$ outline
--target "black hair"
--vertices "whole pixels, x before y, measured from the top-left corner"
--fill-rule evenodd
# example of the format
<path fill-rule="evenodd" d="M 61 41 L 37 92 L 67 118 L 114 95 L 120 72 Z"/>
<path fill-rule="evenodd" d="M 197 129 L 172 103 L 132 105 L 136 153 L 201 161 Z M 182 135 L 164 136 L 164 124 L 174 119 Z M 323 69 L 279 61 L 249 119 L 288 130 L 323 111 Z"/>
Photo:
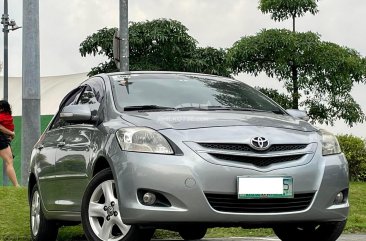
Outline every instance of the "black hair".
<path fill-rule="evenodd" d="M 10 113 L 9 114 L 11 115 L 12 114 L 12 110 L 10 104 L 9 105 L 8 101 L 4 100 L 0 100 L 0 112 Z"/>

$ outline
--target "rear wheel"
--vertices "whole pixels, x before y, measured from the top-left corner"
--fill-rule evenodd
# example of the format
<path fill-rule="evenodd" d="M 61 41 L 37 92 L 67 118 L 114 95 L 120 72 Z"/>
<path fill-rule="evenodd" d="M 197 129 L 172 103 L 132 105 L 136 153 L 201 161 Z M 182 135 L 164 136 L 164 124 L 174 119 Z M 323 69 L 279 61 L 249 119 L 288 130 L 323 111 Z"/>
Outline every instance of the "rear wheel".
<path fill-rule="evenodd" d="M 109 168 L 98 173 L 92 180 L 87 187 L 82 202 L 82 223 L 86 237 L 90 241 L 149 241 L 154 233 L 154 230 L 141 229 L 137 226 L 133 225 L 127 225 L 122 221 L 117 197 L 115 184 L 112 173 Z"/>
<path fill-rule="evenodd" d="M 346 224 L 346 220 L 344 221 L 336 222 L 332 222 L 317 224 L 313 224 L 293 225 L 289 224 L 289 225 L 275 227 L 273 229 L 276 235 L 283 241 L 291 241 L 295 240 L 300 241 L 336 241 L 339 237 L 343 231 Z"/>
<path fill-rule="evenodd" d="M 33 241 L 43 241 L 41 240 L 53 241 L 57 239 L 58 228 L 55 222 L 50 220 L 46 219 L 43 213 L 42 206 L 42 202 L 37 185 L 34 185 L 31 193 L 30 202 L 30 223 L 31 237 Z"/>
<path fill-rule="evenodd" d="M 206 235 L 207 229 L 206 227 L 196 226 L 192 227 L 188 227 L 183 229 L 179 231 L 180 236 L 185 240 L 199 240 L 203 238 Z"/>

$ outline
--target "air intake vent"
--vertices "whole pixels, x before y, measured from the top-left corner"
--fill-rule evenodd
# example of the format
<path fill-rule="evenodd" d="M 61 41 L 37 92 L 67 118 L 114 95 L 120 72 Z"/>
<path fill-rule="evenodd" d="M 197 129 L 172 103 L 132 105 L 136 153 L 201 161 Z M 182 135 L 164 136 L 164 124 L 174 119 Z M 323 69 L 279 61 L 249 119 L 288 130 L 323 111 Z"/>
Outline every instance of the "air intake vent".
<path fill-rule="evenodd" d="M 269 157 L 253 157 L 236 155 L 218 154 L 216 154 L 210 153 L 210 155 L 218 159 L 226 161 L 238 162 L 251 164 L 258 167 L 264 167 L 268 166 L 272 164 L 281 163 L 299 160 L 299 159 L 303 157 L 305 155 L 293 155 L 289 156 Z"/>
<path fill-rule="evenodd" d="M 213 209 L 223 212 L 246 213 L 271 213 L 290 212 L 301 211 L 307 209 L 311 203 L 314 197 L 314 193 L 308 193 L 306 194 L 295 194 L 294 198 L 286 199 L 238 199 L 237 195 L 215 194 L 205 194 L 208 201 Z"/>

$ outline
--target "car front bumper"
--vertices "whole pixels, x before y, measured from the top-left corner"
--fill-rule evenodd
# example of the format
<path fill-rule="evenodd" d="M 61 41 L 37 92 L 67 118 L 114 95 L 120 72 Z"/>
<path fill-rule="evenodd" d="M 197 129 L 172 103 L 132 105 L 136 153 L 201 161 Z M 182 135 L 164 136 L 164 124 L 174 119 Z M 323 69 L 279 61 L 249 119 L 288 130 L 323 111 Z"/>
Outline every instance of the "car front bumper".
<path fill-rule="evenodd" d="M 265 172 L 243 168 L 216 165 L 208 162 L 188 148 L 183 150 L 185 154 L 181 156 L 149 154 L 117 151 L 111 156 L 117 186 L 121 217 L 126 224 L 139 224 L 156 225 L 166 223 L 215 223 L 231 225 L 260 224 L 267 225 L 280 222 L 317 222 L 340 221 L 347 219 L 349 208 L 348 201 L 339 205 L 333 205 L 336 194 L 344 190 L 348 190 L 348 164 L 343 154 L 322 157 L 320 153 L 316 153 L 310 162 L 306 164 L 283 169 L 279 168 Z M 218 211 L 211 207 L 204 193 L 229 194 L 237 194 L 237 180 L 239 176 L 263 177 L 268 176 L 291 176 L 294 180 L 294 193 L 314 193 L 314 197 L 307 209 L 299 211 L 287 212 L 244 213 Z M 138 189 L 149 190 L 161 194 L 172 203 L 170 207 L 144 206 L 139 200 L 137 193 Z"/>

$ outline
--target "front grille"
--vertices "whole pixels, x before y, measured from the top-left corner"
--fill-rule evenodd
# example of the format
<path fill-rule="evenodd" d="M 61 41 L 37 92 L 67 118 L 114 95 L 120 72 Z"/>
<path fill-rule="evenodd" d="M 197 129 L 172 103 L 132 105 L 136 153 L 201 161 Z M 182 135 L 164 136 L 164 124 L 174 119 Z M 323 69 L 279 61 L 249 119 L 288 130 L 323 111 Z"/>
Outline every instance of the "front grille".
<path fill-rule="evenodd" d="M 236 155 L 218 154 L 210 153 L 210 155 L 216 158 L 221 160 L 228 161 L 244 163 L 252 164 L 252 165 L 260 167 L 264 167 L 268 166 L 272 164 L 281 163 L 299 160 L 299 159 L 303 157 L 305 155 L 293 155 L 289 156 L 269 157 L 256 157 L 242 156 Z"/>
<path fill-rule="evenodd" d="M 217 194 L 211 194 L 205 193 L 206 197 L 212 208 L 218 211 L 224 212 L 247 213 L 273 213 L 288 212 L 301 211 L 307 209 L 311 203 L 314 197 L 314 193 L 299 194 L 295 194 L 294 198 L 284 199 L 238 199 L 237 195 Z"/>
<path fill-rule="evenodd" d="M 307 146 L 307 144 L 275 144 L 269 147 L 269 149 L 262 151 L 256 150 L 246 144 L 240 144 L 220 143 L 197 143 L 200 145 L 205 148 L 218 150 L 235 151 L 249 152 L 264 153 L 272 152 L 285 151 L 292 151 L 305 149 Z"/>

